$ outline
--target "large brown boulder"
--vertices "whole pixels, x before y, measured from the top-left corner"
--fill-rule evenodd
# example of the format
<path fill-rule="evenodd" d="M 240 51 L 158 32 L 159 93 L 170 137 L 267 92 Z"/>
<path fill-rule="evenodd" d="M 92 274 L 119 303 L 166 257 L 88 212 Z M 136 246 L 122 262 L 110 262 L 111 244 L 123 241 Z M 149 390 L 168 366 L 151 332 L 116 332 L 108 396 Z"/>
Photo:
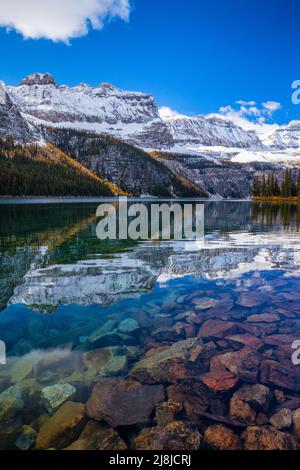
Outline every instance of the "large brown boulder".
<path fill-rule="evenodd" d="M 298 438 L 299 440 L 300 438 L 300 408 L 296 410 L 295 410 L 293 414 L 293 423 L 294 431 Z"/>
<path fill-rule="evenodd" d="M 97 421 L 105 421 L 113 427 L 126 426 L 148 423 L 150 416 L 156 405 L 164 401 L 164 387 L 161 385 L 153 385 L 155 386 L 143 385 L 136 381 L 128 381 L 124 380 L 120 381 L 115 379 L 104 379 L 95 385 L 91 396 L 86 406 L 87 413 L 89 417 Z"/>
<path fill-rule="evenodd" d="M 208 387 L 208 389 L 215 393 L 224 393 L 229 391 L 233 389 L 237 385 L 238 379 L 236 375 L 228 371 L 214 371 L 200 376 L 200 380 Z"/>
<path fill-rule="evenodd" d="M 230 416 L 232 420 L 234 420 L 247 424 L 254 424 L 255 422 L 256 417 L 256 413 L 251 407 L 249 404 L 233 396 L 230 401 Z"/>
<path fill-rule="evenodd" d="M 178 384 L 172 385 L 167 388 L 167 394 L 170 401 L 174 402 L 179 403 L 183 406 L 186 416 L 192 421 L 196 416 L 201 414 L 209 408 L 211 396 L 209 391 L 206 386 L 199 382 L 199 384 L 195 383 Z"/>
<path fill-rule="evenodd" d="M 130 377 L 144 383 L 150 384 L 163 383 L 175 383 L 179 380 L 186 379 L 189 375 L 189 363 L 193 358 L 192 356 L 194 349 L 199 347 L 200 341 L 198 338 L 177 342 L 165 350 L 139 361 L 133 368 L 130 373 Z M 199 358 L 199 350 L 197 355 Z"/>
<path fill-rule="evenodd" d="M 265 296 L 262 296 L 261 293 L 257 292 L 245 291 L 239 297 L 236 303 L 237 305 L 248 308 L 253 308 L 258 307 L 262 305 L 266 302 Z"/>
<path fill-rule="evenodd" d="M 283 408 L 270 418 L 271 425 L 280 430 L 286 429 L 290 429 L 292 425 L 293 421 L 293 414 L 291 410 L 284 408 Z"/>
<path fill-rule="evenodd" d="M 164 426 L 160 426 L 145 429 L 139 434 L 135 440 L 136 450 L 168 451 L 190 451 L 199 449 L 202 440 L 201 435 L 193 426 L 181 421 L 175 421 Z"/>
<path fill-rule="evenodd" d="M 94 376 L 104 377 L 115 376 L 119 376 L 126 372 L 127 367 L 127 363 L 126 349 L 121 347 L 108 347 L 88 352 L 83 355 L 83 361 L 85 365 Z"/>
<path fill-rule="evenodd" d="M 64 450 L 73 450 L 77 451 L 82 450 L 93 450 L 91 451 L 100 450 L 118 450 L 120 451 L 128 449 L 126 445 L 117 432 L 107 426 L 91 421 L 87 425 L 77 441 L 74 442 L 68 447 Z"/>
<path fill-rule="evenodd" d="M 248 323 L 249 322 L 256 323 L 272 323 L 280 321 L 280 316 L 274 313 L 263 313 L 265 314 L 252 315 L 247 318 Z"/>
<path fill-rule="evenodd" d="M 271 393 L 269 388 L 263 385 L 259 384 L 252 385 L 244 384 L 234 395 L 234 397 L 247 403 L 251 406 L 258 410 L 266 411 L 271 397 Z"/>
<path fill-rule="evenodd" d="M 261 367 L 261 382 L 265 384 L 284 389 L 300 392 L 300 376 L 296 368 L 291 365 L 289 366 L 278 363 L 280 362 L 266 360 L 262 362 Z"/>
<path fill-rule="evenodd" d="M 206 446 L 210 449 L 215 450 L 227 451 L 240 450 L 242 449 L 242 445 L 240 440 L 238 436 L 230 429 L 223 425 L 217 425 L 213 425 L 208 427 L 205 432 L 204 437 L 204 442 Z"/>
<path fill-rule="evenodd" d="M 235 335 L 229 336 L 225 338 L 231 344 L 234 346 L 246 346 L 251 349 L 255 351 L 259 351 L 264 345 L 264 343 L 254 335 L 246 334 L 242 334 L 238 335 Z"/>
<path fill-rule="evenodd" d="M 296 445 L 295 441 L 291 435 L 287 433 L 284 433 L 270 426 L 251 426 L 253 427 L 248 427 L 241 437 L 244 442 L 244 446 L 245 450 L 256 451 L 270 451 L 275 450 L 279 451 L 286 450 L 296 450 Z"/>
<path fill-rule="evenodd" d="M 181 403 L 177 402 L 168 401 L 157 406 L 156 409 L 155 422 L 156 420 L 157 425 L 165 425 L 175 421 L 178 414 L 182 411 L 183 407 Z"/>
<path fill-rule="evenodd" d="M 67 402 L 48 420 L 44 424 L 38 434 L 36 444 L 37 449 L 49 449 L 47 448 L 63 449 L 72 443 L 80 434 L 86 422 L 85 415 L 85 408 L 82 403 Z"/>
<path fill-rule="evenodd" d="M 237 324 L 229 321 L 225 321 L 212 319 L 204 322 L 200 329 L 199 336 L 204 339 L 218 339 L 226 337 L 224 336 L 232 335 L 238 332 L 239 328 Z"/>
<path fill-rule="evenodd" d="M 245 347 L 240 351 L 226 353 L 222 355 L 216 357 L 214 362 L 217 362 L 221 367 L 225 368 L 235 375 L 240 379 L 246 382 L 255 383 L 257 382 L 259 369 L 260 359 L 260 355 L 249 348 Z"/>

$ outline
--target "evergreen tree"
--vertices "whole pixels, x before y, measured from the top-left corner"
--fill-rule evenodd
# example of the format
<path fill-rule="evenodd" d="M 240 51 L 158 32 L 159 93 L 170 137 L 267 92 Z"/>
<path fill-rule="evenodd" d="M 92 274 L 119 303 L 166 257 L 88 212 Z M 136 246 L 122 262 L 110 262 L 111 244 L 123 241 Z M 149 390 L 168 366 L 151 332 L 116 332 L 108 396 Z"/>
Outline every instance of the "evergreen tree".
<path fill-rule="evenodd" d="M 264 173 L 262 178 L 261 195 L 264 197 L 268 196 L 267 195 L 267 184 L 265 175 Z"/>
<path fill-rule="evenodd" d="M 260 181 L 258 176 L 255 176 L 253 180 L 252 188 L 253 194 L 256 198 L 257 197 L 261 196 L 261 188 Z"/>

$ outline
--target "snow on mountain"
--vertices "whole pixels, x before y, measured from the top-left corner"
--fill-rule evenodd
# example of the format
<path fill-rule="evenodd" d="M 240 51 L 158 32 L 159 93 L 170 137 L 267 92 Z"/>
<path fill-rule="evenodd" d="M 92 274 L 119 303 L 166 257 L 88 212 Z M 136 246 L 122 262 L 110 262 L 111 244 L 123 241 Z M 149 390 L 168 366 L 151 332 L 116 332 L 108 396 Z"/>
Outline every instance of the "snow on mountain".
<path fill-rule="evenodd" d="M 15 106 L 11 99 L 5 86 L 1 81 L 0 83 L 0 135 L 6 136 L 10 136 L 17 141 L 23 143 L 33 142 L 37 142 L 39 138 L 38 132 L 31 126 L 26 121 L 21 115 L 17 106 Z"/>
<path fill-rule="evenodd" d="M 34 74 L 20 81 L 20 86 L 8 88 L 13 100 L 27 119 L 35 124 L 46 124 L 57 127 L 64 127 L 75 128 L 114 135 L 142 146 L 145 142 L 147 147 L 159 148 L 165 145 L 172 145 L 172 138 L 165 124 L 160 118 L 154 99 L 151 95 L 139 92 L 131 92 L 122 90 L 106 83 L 102 83 L 97 87 L 81 84 L 72 88 L 65 85 L 58 86 L 52 76 L 48 74 Z"/>
<path fill-rule="evenodd" d="M 173 137 L 176 144 L 183 145 L 204 145 L 244 148 L 262 148 L 262 143 L 254 131 L 247 131 L 233 123 L 233 122 L 216 118 L 209 118 L 202 116 L 197 116 L 195 117 L 187 117 L 179 119 L 177 118 L 173 120 L 169 119 L 167 121 L 167 125 Z"/>
<path fill-rule="evenodd" d="M 158 108 L 153 97 L 147 93 L 126 91 L 105 83 L 95 87 L 83 83 L 73 87 L 64 85 L 58 86 L 51 74 L 33 74 L 24 78 L 17 87 L 0 87 L 0 133 L 13 136 L 17 140 L 25 142 L 38 140 L 39 132 L 35 126 L 41 124 L 57 127 L 92 131 L 98 134 L 113 135 L 144 149 L 149 150 L 161 150 L 174 153 L 192 155 L 202 159 L 221 161 L 225 159 L 243 163 L 254 161 L 295 164 L 300 162 L 300 121 L 294 121 L 285 126 L 271 125 L 261 122 L 253 122 L 235 114 L 230 115 L 218 114 L 191 117 L 178 113 L 167 107 Z"/>
<path fill-rule="evenodd" d="M 231 161 L 237 163 L 242 163 L 244 164 L 254 162 L 269 163 L 274 164 L 274 163 L 283 165 L 286 164 L 292 166 L 300 164 L 300 147 L 298 151 L 294 150 L 275 150 L 268 149 L 261 151 L 243 150 L 231 158 Z"/>
<path fill-rule="evenodd" d="M 269 146 L 273 148 L 282 149 L 300 149 L 300 121 L 291 121 L 287 126 L 283 126 L 279 128 L 266 139 L 265 139 L 264 143 Z"/>
<path fill-rule="evenodd" d="M 175 141 L 175 145 L 172 150 L 175 153 L 186 153 L 208 159 L 219 161 L 229 160 L 238 163 L 247 163 L 256 162 L 295 165 L 300 165 L 300 121 L 293 121 L 286 126 L 251 121 L 235 114 L 229 116 L 221 114 L 212 114 L 204 116 L 183 116 L 168 108 L 163 108 L 160 114 L 165 121 Z"/>

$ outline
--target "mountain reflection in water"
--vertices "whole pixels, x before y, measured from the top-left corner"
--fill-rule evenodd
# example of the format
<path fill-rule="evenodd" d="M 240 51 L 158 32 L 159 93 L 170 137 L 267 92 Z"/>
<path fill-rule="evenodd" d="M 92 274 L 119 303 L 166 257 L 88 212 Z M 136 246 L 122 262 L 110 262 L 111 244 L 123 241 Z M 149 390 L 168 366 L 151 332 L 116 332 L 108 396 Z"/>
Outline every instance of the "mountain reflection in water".
<path fill-rule="evenodd" d="M 256 354 L 260 351 L 255 373 L 250 378 L 238 376 L 242 383 L 259 383 L 286 391 L 295 399 L 299 397 L 300 389 L 299 373 L 291 365 L 291 349 L 293 341 L 300 337 L 300 205 L 253 204 L 249 202 L 205 202 L 205 240 L 196 242 L 101 241 L 96 238 L 96 204 L 24 205 L 0 205 L 0 302 L 3 310 L 0 316 L 0 339 L 7 345 L 8 365 L 0 370 L 0 392 L 32 380 L 38 390 L 57 384 L 69 384 L 77 389 L 75 401 L 85 403 L 91 395 L 94 384 L 104 377 L 134 378 L 152 384 L 169 385 L 184 377 L 213 373 L 210 362 L 212 357 L 241 350 L 255 344 Z M 204 357 L 197 359 L 187 376 L 146 379 L 136 372 L 138 361 L 150 354 L 196 337 L 210 348 Z M 46 411 L 40 403 L 24 416 L 20 409 L 18 415 L 25 424 L 30 424 Z M 286 370 L 282 384 L 275 374 L 270 377 L 269 369 L 274 363 Z M 12 439 L 0 440 L 0 448 L 13 447 Z M 205 408 L 208 413 L 216 414 L 209 402 Z M 223 412 L 228 420 L 228 410 L 225 403 Z M 14 439 L 21 430 L 15 425 Z M 92 359 L 96 351 L 98 360 Z M 236 369 L 229 367 L 230 374 Z"/>

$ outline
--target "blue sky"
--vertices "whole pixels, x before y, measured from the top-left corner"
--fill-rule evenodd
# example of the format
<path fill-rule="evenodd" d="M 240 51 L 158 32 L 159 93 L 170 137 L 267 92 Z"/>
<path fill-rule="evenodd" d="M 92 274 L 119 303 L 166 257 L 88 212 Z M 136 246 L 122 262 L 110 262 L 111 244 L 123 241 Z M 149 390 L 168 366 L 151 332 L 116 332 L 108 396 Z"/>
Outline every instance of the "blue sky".
<path fill-rule="evenodd" d="M 7 32 L 5 27 L 0 28 L 0 79 L 9 84 L 17 84 L 22 77 L 33 72 L 51 72 L 59 84 L 66 83 L 72 85 L 85 82 L 95 85 L 104 81 L 126 89 L 151 92 L 160 106 L 168 106 L 180 112 L 190 114 L 204 114 L 218 111 L 221 106 L 234 105 L 237 100 L 254 101 L 259 104 L 268 101 L 280 102 L 283 107 L 268 118 L 281 123 L 300 118 L 300 107 L 291 103 L 291 82 L 300 79 L 300 0 L 185 0 L 136 0 L 131 2 L 130 21 L 124 21 L 125 13 L 117 15 L 100 30 L 92 30 L 86 35 L 70 40 L 70 44 L 43 39 L 26 39 L 14 30 Z M 32 5 L 37 0 L 10 0 L 13 4 Z M 1 15 L 1 6 L 0 11 L 0 24 L 8 24 Z M 94 0 L 94 2 L 110 2 L 115 0 Z M 7 12 L 8 17 L 13 16 L 15 12 Z M 125 4 L 128 0 L 117 0 Z M 49 0 L 38 2 L 48 4 Z M 14 18 L 10 21 L 14 26 Z"/>

